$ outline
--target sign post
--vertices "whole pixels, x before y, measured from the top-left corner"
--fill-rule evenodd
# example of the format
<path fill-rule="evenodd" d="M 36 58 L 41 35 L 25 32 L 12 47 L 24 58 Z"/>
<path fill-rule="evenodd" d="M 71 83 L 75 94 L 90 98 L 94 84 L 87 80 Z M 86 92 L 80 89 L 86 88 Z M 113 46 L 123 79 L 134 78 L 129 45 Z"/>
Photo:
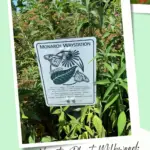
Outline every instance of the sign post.
<path fill-rule="evenodd" d="M 95 86 L 96 78 L 96 59 L 92 60 L 96 54 L 96 38 L 92 37 L 86 37 L 84 38 L 79 38 L 63 39 L 43 41 L 35 41 L 34 45 L 36 52 L 41 79 L 45 98 L 46 104 L 48 106 L 64 106 L 68 105 L 72 106 L 83 105 L 93 105 L 96 100 L 96 84 Z"/>

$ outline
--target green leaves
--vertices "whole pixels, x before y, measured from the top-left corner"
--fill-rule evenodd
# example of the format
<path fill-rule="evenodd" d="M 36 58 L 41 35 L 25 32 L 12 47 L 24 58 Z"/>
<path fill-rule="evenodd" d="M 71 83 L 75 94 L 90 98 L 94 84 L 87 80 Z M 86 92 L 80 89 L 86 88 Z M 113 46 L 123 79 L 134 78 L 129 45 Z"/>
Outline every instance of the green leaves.
<path fill-rule="evenodd" d="M 93 136 L 94 134 L 90 127 L 86 126 L 85 127 L 85 128 L 90 135 Z"/>
<path fill-rule="evenodd" d="M 85 106 L 85 107 L 81 109 L 81 122 L 83 122 L 86 116 L 86 111 L 87 113 L 88 106 Z"/>
<path fill-rule="evenodd" d="M 59 117 L 59 123 L 62 124 L 64 123 L 65 119 L 65 115 L 63 111 L 62 111 Z"/>
<path fill-rule="evenodd" d="M 17 71 L 19 94 L 19 98 L 21 105 L 20 111 L 21 115 L 21 120 L 23 143 L 48 142 L 64 140 L 83 139 L 98 138 L 115 135 L 115 136 L 126 135 L 131 135 L 131 127 L 129 115 L 128 86 L 127 82 L 125 58 L 122 32 L 120 1 L 90 0 L 82 0 L 81 3 L 73 1 L 71 2 L 65 1 L 56 1 L 56 3 L 52 3 L 49 1 L 37 2 L 27 8 L 24 7 L 25 13 L 17 12 L 13 13 L 14 35 L 15 39 Z M 97 103 L 92 106 L 73 107 L 69 106 L 61 107 L 46 107 L 45 104 L 39 72 L 35 58 L 35 53 L 33 46 L 34 41 L 39 40 L 74 37 L 88 37 L 94 35 L 97 39 L 97 54 L 89 60 L 89 63 L 96 59 L 96 71 L 97 79 L 95 83 L 97 86 L 96 94 L 97 98 Z M 55 84 L 60 84 L 65 82 L 75 73 L 76 67 L 58 72 L 54 72 L 51 77 Z M 84 70 L 81 60 L 77 65 L 83 70 Z M 43 128 L 38 129 L 40 123 Z M 58 65 L 53 60 L 53 65 Z M 61 61 L 58 57 L 58 62 Z"/>
<path fill-rule="evenodd" d="M 47 142 L 51 142 L 51 137 L 49 136 L 45 136 L 47 137 L 43 137 L 41 141 L 43 143 Z"/>
<path fill-rule="evenodd" d="M 114 71 L 112 67 L 107 63 L 104 63 L 104 65 L 109 71 L 112 75 L 114 75 Z"/>
<path fill-rule="evenodd" d="M 107 89 L 104 95 L 104 98 L 102 99 L 105 99 L 113 89 L 115 85 L 115 84 L 116 83 L 112 82 Z"/>
<path fill-rule="evenodd" d="M 128 93 L 128 87 L 126 82 L 121 81 L 119 85 L 122 86 Z"/>
<path fill-rule="evenodd" d="M 125 112 L 122 111 L 119 116 L 118 119 L 117 125 L 118 127 L 118 136 L 120 136 L 123 132 L 126 125 L 126 116 Z"/>
<path fill-rule="evenodd" d="M 114 79 L 116 79 L 120 77 L 124 72 L 126 68 L 125 64 L 122 65 L 122 66 L 118 71 L 113 78 Z"/>
<path fill-rule="evenodd" d="M 109 79 L 105 79 L 103 80 L 97 81 L 96 84 L 99 85 L 105 85 L 111 83 Z"/>
<path fill-rule="evenodd" d="M 110 98 L 110 101 L 106 104 L 104 108 L 103 113 L 116 101 L 118 99 L 119 95 L 120 94 L 117 94 L 113 96 L 111 100 Z"/>
<path fill-rule="evenodd" d="M 101 137 L 102 136 L 103 128 L 101 119 L 95 115 L 96 116 L 94 116 L 92 121 L 95 128 L 97 132 L 99 137 Z"/>
<path fill-rule="evenodd" d="M 32 136 L 30 135 L 28 139 L 28 142 L 31 143 L 35 143 L 35 136 L 34 135 Z"/>

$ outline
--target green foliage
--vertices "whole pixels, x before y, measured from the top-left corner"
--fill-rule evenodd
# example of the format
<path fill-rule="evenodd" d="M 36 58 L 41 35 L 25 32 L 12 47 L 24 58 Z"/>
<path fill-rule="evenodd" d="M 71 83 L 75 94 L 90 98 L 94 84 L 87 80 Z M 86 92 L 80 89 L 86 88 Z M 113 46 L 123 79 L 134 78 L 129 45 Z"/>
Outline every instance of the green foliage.
<path fill-rule="evenodd" d="M 130 119 L 127 82 L 123 37 L 120 0 L 108 0 L 107 2 L 99 0 L 83 0 L 79 2 L 64 0 L 60 2 L 58 0 L 53 3 L 47 0 L 41 0 L 31 3 L 26 3 L 26 6 L 22 7 L 22 10 L 16 12 L 13 8 L 13 21 L 14 31 L 15 49 L 17 68 L 18 85 L 20 108 L 23 143 L 28 143 L 47 142 L 65 140 L 96 138 L 125 135 L 131 135 L 130 126 Z M 70 37 L 86 37 L 89 36 L 95 36 L 97 39 L 97 55 L 89 63 L 95 59 L 97 62 L 97 102 L 95 106 L 73 107 L 68 106 L 64 107 L 52 107 L 48 108 L 45 104 L 43 93 L 37 62 L 35 56 L 35 51 L 33 45 L 34 41 Z M 61 78 L 62 78 L 64 74 L 63 72 Z"/>
<path fill-rule="evenodd" d="M 131 3 L 134 4 L 150 4 L 150 0 L 131 0 Z"/>

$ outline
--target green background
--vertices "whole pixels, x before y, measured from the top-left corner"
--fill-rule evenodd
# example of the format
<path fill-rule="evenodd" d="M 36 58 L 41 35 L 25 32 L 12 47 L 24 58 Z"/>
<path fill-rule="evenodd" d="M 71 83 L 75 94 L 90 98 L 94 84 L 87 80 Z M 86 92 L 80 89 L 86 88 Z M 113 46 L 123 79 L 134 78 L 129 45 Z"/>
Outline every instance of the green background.
<path fill-rule="evenodd" d="M 1 149 L 8 150 L 19 150 L 18 146 L 17 127 L 16 113 L 14 93 L 13 84 L 13 71 L 12 67 L 11 48 L 10 43 L 8 18 L 7 5 L 7 0 L 1 0 L 0 9 L 0 19 L 1 17 L 0 24 L 0 89 L 0 107 L 1 105 L 0 112 L 0 145 Z M 149 113 L 150 97 L 149 86 L 150 66 L 149 68 L 150 61 L 149 57 L 150 53 L 150 46 L 149 48 L 150 39 L 149 34 L 150 36 L 150 15 L 142 14 L 133 14 L 133 21 L 135 49 L 136 66 L 138 91 L 139 103 L 140 115 L 141 127 L 146 129 L 150 129 L 150 122 L 148 119 L 149 117 L 145 115 Z"/>

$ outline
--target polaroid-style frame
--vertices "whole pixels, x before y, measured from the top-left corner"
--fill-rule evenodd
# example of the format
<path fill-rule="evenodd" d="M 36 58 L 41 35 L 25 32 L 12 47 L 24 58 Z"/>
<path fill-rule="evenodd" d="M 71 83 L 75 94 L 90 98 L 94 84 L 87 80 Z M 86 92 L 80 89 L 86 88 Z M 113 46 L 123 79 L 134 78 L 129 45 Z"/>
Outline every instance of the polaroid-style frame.
<path fill-rule="evenodd" d="M 132 4 L 132 12 L 135 13 L 149 14 L 150 12 L 150 4 Z"/>
<path fill-rule="evenodd" d="M 132 28 L 131 13 L 131 9 L 130 0 L 121 0 L 122 16 L 123 27 L 124 37 L 125 56 L 126 58 L 126 66 L 128 82 L 128 89 L 129 99 L 130 111 L 131 123 L 131 127 L 132 135 L 138 135 L 138 132 L 140 128 L 139 118 L 138 99 L 137 95 L 136 78 L 135 66 L 134 51 L 133 41 Z M 12 60 L 13 70 L 14 81 L 15 99 L 16 103 L 17 123 L 18 133 L 19 147 L 22 148 L 42 147 L 51 146 L 78 144 L 85 143 L 89 141 L 90 143 L 91 141 L 91 139 L 85 140 L 79 140 L 63 141 L 47 143 L 26 144 L 22 144 L 21 128 L 20 123 L 20 119 L 19 100 L 18 93 L 17 80 L 17 76 L 15 59 L 14 46 L 12 19 L 11 4 L 9 0 L 8 1 L 9 20 L 10 26 L 10 32 L 11 48 L 12 56 L 13 62 Z M 101 138 L 96 140 L 100 140 L 101 142 Z M 119 138 L 120 140 L 120 137 L 116 137 Z M 94 140 L 93 138 L 92 142 Z"/>

